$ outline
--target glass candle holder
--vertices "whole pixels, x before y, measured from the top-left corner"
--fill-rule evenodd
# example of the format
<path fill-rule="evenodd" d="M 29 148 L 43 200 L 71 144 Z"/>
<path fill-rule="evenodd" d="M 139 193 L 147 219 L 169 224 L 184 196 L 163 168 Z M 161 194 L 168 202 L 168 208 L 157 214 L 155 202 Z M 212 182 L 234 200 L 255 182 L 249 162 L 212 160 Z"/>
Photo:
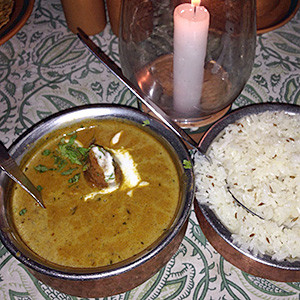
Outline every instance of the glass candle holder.
<path fill-rule="evenodd" d="M 255 54 L 256 38 L 255 0 L 202 0 L 201 6 L 193 5 L 188 1 L 174 0 L 123 0 L 120 23 L 120 35 L 119 46 L 121 66 L 124 74 L 166 112 L 175 121 L 183 128 L 193 128 L 202 127 L 215 121 L 224 115 L 230 108 L 232 103 L 241 92 L 251 73 Z"/>

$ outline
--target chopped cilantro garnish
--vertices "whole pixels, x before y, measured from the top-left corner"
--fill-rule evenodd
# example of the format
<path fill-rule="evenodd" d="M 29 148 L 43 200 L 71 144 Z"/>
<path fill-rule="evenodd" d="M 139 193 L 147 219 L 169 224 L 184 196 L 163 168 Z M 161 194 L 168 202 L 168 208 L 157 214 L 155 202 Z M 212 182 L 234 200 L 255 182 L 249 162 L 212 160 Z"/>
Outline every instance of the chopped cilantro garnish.
<path fill-rule="evenodd" d="M 50 155 L 51 151 L 52 150 L 47 149 L 43 151 L 42 154 L 42 155 L 46 156 Z"/>
<path fill-rule="evenodd" d="M 79 158 L 80 158 L 80 153 L 73 147 L 68 144 L 61 144 L 59 145 L 59 149 L 60 151 L 62 156 L 68 158 L 72 164 L 76 164 L 80 165 L 82 164 Z"/>
<path fill-rule="evenodd" d="M 61 155 L 66 158 L 69 159 L 72 164 L 75 164 L 82 165 L 86 158 L 89 150 L 89 148 L 78 147 L 75 143 L 75 142 L 77 135 L 75 134 L 70 137 L 70 139 L 66 144 L 64 139 L 62 139 L 58 146 Z"/>
<path fill-rule="evenodd" d="M 73 168 L 71 168 L 63 172 L 61 172 L 61 175 L 68 175 L 73 174 L 71 173 L 79 168 L 77 167 Z"/>
<path fill-rule="evenodd" d="M 114 180 L 115 179 L 115 175 L 116 174 L 112 173 L 108 176 L 106 176 L 105 181 L 107 182 L 111 180 Z"/>
<path fill-rule="evenodd" d="M 87 148 L 79 147 L 76 141 L 77 136 L 76 132 L 74 132 L 67 134 L 68 137 L 61 138 L 56 150 L 52 151 L 48 150 L 44 150 L 41 155 L 47 156 L 51 154 L 54 160 L 53 165 L 54 163 L 55 168 L 50 168 L 46 166 L 41 164 L 33 168 L 37 171 L 43 173 L 50 170 L 56 170 L 62 175 L 71 175 L 76 170 L 80 168 L 78 167 L 70 166 L 70 165 L 81 165 L 83 172 L 87 168 L 86 161 L 91 147 Z M 74 184 L 79 181 L 80 173 L 76 173 L 73 177 L 68 179 L 68 183 Z M 70 167 L 65 167 L 69 165 Z"/>
<path fill-rule="evenodd" d="M 34 167 L 35 170 L 41 173 L 43 173 L 51 169 L 49 169 L 49 168 L 43 165 L 39 164 L 39 165 Z"/>
<path fill-rule="evenodd" d="M 27 211 L 26 207 L 25 209 L 24 207 L 19 213 L 20 216 L 24 215 Z"/>
<path fill-rule="evenodd" d="M 90 149 L 91 148 L 77 147 L 77 149 L 83 157 L 86 157 Z"/>
<path fill-rule="evenodd" d="M 66 160 L 62 159 L 61 159 L 60 163 L 58 165 L 58 171 L 60 171 L 68 164 Z"/>
<path fill-rule="evenodd" d="M 80 173 L 75 174 L 72 178 L 71 177 L 68 181 L 68 182 L 73 184 L 74 183 L 78 182 L 80 178 Z"/>
<path fill-rule="evenodd" d="M 58 169 L 58 171 L 60 171 L 68 164 L 66 160 L 65 160 L 59 156 L 58 155 L 54 155 L 52 156 L 54 159 L 54 164 L 57 165 Z"/>
<path fill-rule="evenodd" d="M 43 188 L 41 185 L 38 185 L 37 188 L 37 190 L 41 192 Z"/>
<path fill-rule="evenodd" d="M 191 169 L 192 168 L 192 164 L 191 161 L 187 160 L 183 160 L 183 165 L 185 169 Z"/>
<path fill-rule="evenodd" d="M 150 121 L 147 119 L 148 120 L 144 120 L 142 126 L 145 126 L 150 125 Z"/>
<path fill-rule="evenodd" d="M 69 145 L 73 145 L 77 137 L 76 133 L 74 133 L 70 138 L 68 142 Z"/>
<path fill-rule="evenodd" d="M 54 164 L 57 165 L 59 164 L 62 159 L 60 156 L 55 155 L 51 156 L 54 158 Z"/>

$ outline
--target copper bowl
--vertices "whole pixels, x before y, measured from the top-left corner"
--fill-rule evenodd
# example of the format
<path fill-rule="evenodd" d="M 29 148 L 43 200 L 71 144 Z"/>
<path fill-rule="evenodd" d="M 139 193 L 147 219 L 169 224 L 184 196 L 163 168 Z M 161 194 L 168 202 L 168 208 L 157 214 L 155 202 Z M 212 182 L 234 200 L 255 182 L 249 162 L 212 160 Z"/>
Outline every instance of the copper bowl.
<path fill-rule="evenodd" d="M 268 254 L 261 257 L 255 256 L 252 251 L 246 251 L 241 249 L 234 243 L 230 232 L 221 222 L 212 210 L 206 205 L 202 204 L 195 200 L 195 211 L 201 228 L 208 240 L 217 251 L 228 261 L 238 268 L 252 275 L 265 278 L 272 280 L 286 282 L 293 282 L 300 281 L 300 261 L 291 262 L 286 260 L 280 262 L 272 259 Z M 276 104 L 267 103 L 263 104 L 257 104 L 251 105 L 235 110 L 215 123 L 206 133 L 201 140 L 199 145 L 201 150 L 205 153 L 217 135 L 228 125 L 235 122 L 244 116 L 258 113 L 266 111 L 285 111 L 294 114 L 300 114 L 300 106 L 287 104 Z"/>
<path fill-rule="evenodd" d="M 65 267 L 54 264 L 36 255 L 24 244 L 14 228 L 9 213 L 9 205 L 8 196 L 10 180 L 2 173 L 0 179 L 1 186 L 0 191 L 0 237 L 2 242 L 15 258 L 25 265 L 36 278 L 55 289 L 68 294 L 84 297 L 104 297 L 124 292 L 132 289 L 147 280 L 163 267 L 177 250 L 185 234 L 189 215 L 194 194 L 194 177 L 192 169 L 185 169 L 182 164 L 183 160 L 190 160 L 189 153 L 182 141 L 173 133 L 152 117 L 143 113 L 136 109 L 117 105 L 90 105 L 69 110 L 56 114 L 33 127 L 18 139 L 9 150 L 10 154 L 19 162 L 26 153 L 31 150 L 39 139 L 53 130 L 88 119 L 100 119 L 115 118 L 125 120 L 135 124 L 155 137 L 164 145 L 171 155 L 177 167 L 181 185 L 181 197 L 179 207 L 173 222 L 170 227 L 155 243 L 139 254 L 129 259 L 111 266 L 86 269 Z M 151 122 L 148 126 L 141 126 L 146 119 Z"/>

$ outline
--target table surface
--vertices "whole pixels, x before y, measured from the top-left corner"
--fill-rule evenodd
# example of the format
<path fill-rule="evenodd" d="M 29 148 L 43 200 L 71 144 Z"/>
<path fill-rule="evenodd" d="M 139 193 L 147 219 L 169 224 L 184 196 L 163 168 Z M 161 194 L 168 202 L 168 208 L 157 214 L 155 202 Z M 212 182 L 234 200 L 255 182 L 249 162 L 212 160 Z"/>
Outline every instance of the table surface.
<path fill-rule="evenodd" d="M 0 140 L 8 147 L 23 132 L 42 119 L 56 112 L 75 106 L 93 103 L 120 103 L 126 105 L 137 105 L 135 97 L 119 82 L 88 52 L 80 41 L 67 28 L 60 1 L 36 0 L 33 11 L 25 26 L 12 38 L 0 47 Z M 163 269 L 145 283 L 126 293 L 109 298 L 112 299 L 300 299 L 300 282 L 286 283 L 272 281 L 252 276 L 241 271 L 225 260 L 213 249 L 203 234 L 193 211 L 192 211 L 185 237 L 178 251 Z M 251 76 L 244 89 L 233 105 L 233 109 L 252 103 L 269 102 L 280 102 L 300 104 L 300 11 L 290 22 L 277 30 L 258 36 L 255 62 Z M 21 264 L 11 255 L 0 242 L 0 299 L 78 299 L 54 290 L 32 277 Z M 111 58 L 118 62 L 118 38 L 112 34 L 108 24 L 103 32 L 92 38 Z"/>

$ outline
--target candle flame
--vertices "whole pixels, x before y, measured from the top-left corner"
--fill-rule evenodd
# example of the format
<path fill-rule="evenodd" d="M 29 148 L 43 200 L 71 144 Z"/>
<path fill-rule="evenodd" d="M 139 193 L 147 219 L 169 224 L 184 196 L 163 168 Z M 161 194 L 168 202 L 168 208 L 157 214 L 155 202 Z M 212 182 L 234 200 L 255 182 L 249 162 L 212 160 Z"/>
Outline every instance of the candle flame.
<path fill-rule="evenodd" d="M 191 0 L 191 4 L 195 6 L 200 6 L 200 4 L 201 0 Z"/>

